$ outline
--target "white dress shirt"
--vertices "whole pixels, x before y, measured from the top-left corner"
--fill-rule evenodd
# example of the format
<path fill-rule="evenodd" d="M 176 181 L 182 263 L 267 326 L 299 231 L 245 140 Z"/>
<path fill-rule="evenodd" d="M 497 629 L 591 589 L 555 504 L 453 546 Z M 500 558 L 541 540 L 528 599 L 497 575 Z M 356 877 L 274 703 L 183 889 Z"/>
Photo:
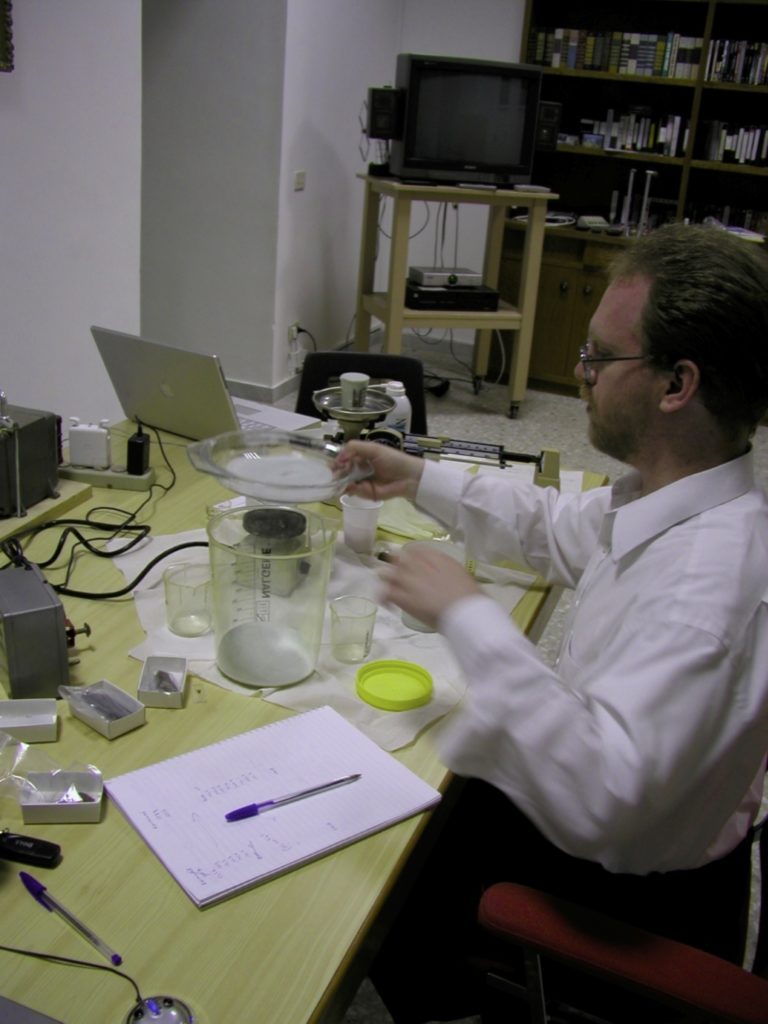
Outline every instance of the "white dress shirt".
<path fill-rule="evenodd" d="M 557 491 L 467 472 L 455 466 L 427 461 L 417 497 L 420 506 L 449 525 L 475 559 L 524 561 L 549 581 L 576 588 L 555 668 L 549 667 L 500 607 L 485 596 L 471 596 L 451 604 L 438 623 L 469 681 L 467 697 L 447 723 L 439 749 L 446 764 L 458 774 L 484 779 L 505 792 L 551 841 L 570 854 L 598 862 L 613 872 L 643 873 L 697 867 L 730 851 L 747 832 L 760 803 L 768 742 L 768 500 L 754 484 L 751 453 L 711 470 L 690 476 L 646 496 L 637 497 L 638 478 L 633 472 L 610 487 L 562 497 Z"/>

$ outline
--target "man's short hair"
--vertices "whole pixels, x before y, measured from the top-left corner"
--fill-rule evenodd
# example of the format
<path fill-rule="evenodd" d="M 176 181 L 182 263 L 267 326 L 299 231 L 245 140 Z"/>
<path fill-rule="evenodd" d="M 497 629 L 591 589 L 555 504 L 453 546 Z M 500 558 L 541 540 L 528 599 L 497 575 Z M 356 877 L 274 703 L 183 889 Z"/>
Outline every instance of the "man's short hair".
<path fill-rule="evenodd" d="M 706 408 L 718 419 L 723 430 L 732 435 L 746 427 L 752 432 L 768 408 L 768 260 L 762 246 L 739 238 L 719 228 L 700 225 L 670 224 L 641 237 L 621 253 L 610 269 L 611 280 L 644 276 L 651 280 L 649 296 L 641 318 L 642 345 L 654 365 L 670 370 L 682 358 L 696 363 L 701 375 L 700 396 Z"/>

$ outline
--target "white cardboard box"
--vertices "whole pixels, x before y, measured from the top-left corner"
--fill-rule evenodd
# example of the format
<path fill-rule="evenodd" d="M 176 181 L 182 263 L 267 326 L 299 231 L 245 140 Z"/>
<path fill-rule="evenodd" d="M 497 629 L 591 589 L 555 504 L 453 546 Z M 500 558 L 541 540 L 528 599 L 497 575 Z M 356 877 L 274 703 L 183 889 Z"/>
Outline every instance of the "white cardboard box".
<path fill-rule="evenodd" d="M 55 741 L 57 737 L 57 706 L 55 698 L 29 698 L 29 699 L 0 700 L 0 730 L 26 743 Z"/>
<path fill-rule="evenodd" d="M 137 692 L 138 699 L 146 706 L 178 709 L 184 706 L 187 689 L 187 659 L 183 657 L 167 656 L 150 656 L 145 660 Z"/>
<path fill-rule="evenodd" d="M 81 687 L 63 687 L 59 689 L 67 700 L 72 714 L 109 739 L 113 739 L 144 724 L 146 716 L 145 706 L 123 690 L 107 680 L 101 680 L 93 685 Z"/>
<path fill-rule="evenodd" d="M 22 817 L 25 824 L 56 823 L 79 823 L 98 822 L 102 814 L 103 780 L 100 773 L 86 770 L 61 770 L 49 772 L 31 772 L 26 776 L 29 786 L 25 788 L 20 799 Z"/>

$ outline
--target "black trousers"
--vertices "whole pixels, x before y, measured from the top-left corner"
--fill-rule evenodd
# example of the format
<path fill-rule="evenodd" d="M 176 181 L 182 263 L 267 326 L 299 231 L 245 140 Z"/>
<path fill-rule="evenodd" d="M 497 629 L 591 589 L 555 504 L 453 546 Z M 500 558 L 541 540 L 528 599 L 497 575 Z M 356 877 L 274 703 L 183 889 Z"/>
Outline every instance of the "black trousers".
<path fill-rule="evenodd" d="M 416 1024 L 436 1020 L 453 1020 L 482 1012 L 485 982 L 477 961 L 514 958 L 509 948 L 486 936 L 476 924 L 477 905 L 484 889 L 498 880 L 526 884 L 736 962 L 742 961 L 750 880 L 750 844 L 746 840 L 730 854 L 699 869 L 642 876 L 610 873 L 597 864 L 570 856 L 553 845 L 499 790 L 476 779 L 468 781 L 424 864 L 369 973 L 372 980 L 396 1024 Z M 618 1019 L 630 1020 L 628 1012 Z"/>

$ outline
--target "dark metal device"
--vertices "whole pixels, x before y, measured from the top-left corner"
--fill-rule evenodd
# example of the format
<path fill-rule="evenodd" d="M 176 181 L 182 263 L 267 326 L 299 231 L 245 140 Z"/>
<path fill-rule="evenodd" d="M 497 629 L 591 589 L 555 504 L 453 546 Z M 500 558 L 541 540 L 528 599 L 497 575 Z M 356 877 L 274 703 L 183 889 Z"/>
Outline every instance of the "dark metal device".
<path fill-rule="evenodd" d="M 44 499 L 57 496 L 58 491 L 58 467 L 60 459 L 59 421 L 55 414 L 8 405 L 4 393 L 0 392 L 0 517 L 23 516 L 28 507 Z"/>
<path fill-rule="evenodd" d="M 31 564 L 19 565 L 14 564 L 0 570 L 0 680 L 11 698 L 45 698 L 58 697 L 58 687 L 69 682 L 69 661 L 67 647 L 67 622 L 60 599 L 37 566 Z"/>

